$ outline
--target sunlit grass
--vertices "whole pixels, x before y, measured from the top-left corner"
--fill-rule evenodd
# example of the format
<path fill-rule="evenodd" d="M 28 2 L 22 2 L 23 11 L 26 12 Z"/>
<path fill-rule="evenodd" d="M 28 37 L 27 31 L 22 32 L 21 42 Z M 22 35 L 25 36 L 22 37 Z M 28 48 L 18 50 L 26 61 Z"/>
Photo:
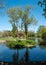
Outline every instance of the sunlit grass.
<path fill-rule="evenodd" d="M 9 38 L 0 38 L 0 40 L 4 40 L 11 41 L 15 41 L 16 39 L 17 38 L 13 38 L 7 37 Z"/>

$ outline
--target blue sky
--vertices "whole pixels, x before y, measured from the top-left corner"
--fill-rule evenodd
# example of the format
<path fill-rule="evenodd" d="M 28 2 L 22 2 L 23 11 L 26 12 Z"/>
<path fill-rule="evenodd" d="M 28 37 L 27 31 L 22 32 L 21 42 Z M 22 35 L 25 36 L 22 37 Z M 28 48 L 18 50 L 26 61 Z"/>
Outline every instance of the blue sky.
<path fill-rule="evenodd" d="M 37 6 L 35 7 L 37 8 L 33 11 L 32 12 L 32 13 L 35 17 L 37 21 L 38 19 L 38 22 L 36 26 L 30 26 L 29 30 L 32 30 L 36 32 L 37 31 L 39 26 L 41 25 L 45 25 L 46 27 L 46 19 L 42 16 L 43 10 L 40 6 L 38 6 L 37 2 L 38 4 L 38 0 L 7 0 L 8 7 L 7 5 L 6 9 L 2 10 L 4 9 L 1 10 L 5 13 L 4 14 L 2 17 L 0 14 L 0 31 L 9 30 L 11 30 L 12 29 L 11 24 L 7 21 L 9 21 L 9 19 L 6 13 L 6 10 L 13 7 L 20 6 L 23 8 L 24 7 L 27 5 Z"/>

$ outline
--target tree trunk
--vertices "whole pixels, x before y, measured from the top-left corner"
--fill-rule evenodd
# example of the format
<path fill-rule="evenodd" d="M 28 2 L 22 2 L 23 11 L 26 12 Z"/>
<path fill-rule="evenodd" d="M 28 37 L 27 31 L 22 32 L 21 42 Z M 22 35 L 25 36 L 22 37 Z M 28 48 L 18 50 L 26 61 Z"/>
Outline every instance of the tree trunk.
<path fill-rule="evenodd" d="M 28 37 L 28 31 L 27 26 L 27 22 L 25 22 L 24 26 L 25 24 L 25 30 L 26 40 Z"/>
<path fill-rule="evenodd" d="M 27 62 L 29 62 L 29 59 L 28 48 L 26 48 L 25 60 Z"/>

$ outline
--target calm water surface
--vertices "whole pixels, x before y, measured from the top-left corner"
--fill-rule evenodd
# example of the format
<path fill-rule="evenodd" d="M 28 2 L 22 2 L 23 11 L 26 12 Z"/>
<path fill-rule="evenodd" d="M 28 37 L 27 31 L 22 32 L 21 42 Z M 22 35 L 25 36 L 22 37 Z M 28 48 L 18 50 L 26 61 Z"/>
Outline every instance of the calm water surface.
<path fill-rule="evenodd" d="M 24 61 L 46 61 L 46 46 L 44 47 L 45 46 L 41 46 L 37 45 L 37 46 L 33 48 L 29 48 L 17 49 L 11 49 L 2 44 L 0 44 L 0 61 L 5 62 L 12 62 L 19 61 L 17 62 Z"/>

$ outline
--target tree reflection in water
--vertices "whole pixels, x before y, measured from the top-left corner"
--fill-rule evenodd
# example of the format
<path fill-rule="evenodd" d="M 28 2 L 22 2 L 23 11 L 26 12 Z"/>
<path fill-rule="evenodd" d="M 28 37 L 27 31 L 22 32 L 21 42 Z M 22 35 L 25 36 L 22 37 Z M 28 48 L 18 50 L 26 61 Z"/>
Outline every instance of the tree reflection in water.
<path fill-rule="evenodd" d="M 40 45 L 38 46 L 42 49 L 46 49 L 46 45 Z"/>
<path fill-rule="evenodd" d="M 24 63 L 29 62 L 29 57 L 28 48 L 26 48 L 26 50 L 20 61 L 20 62 Z"/>
<path fill-rule="evenodd" d="M 13 56 L 13 64 L 18 63 L 19 55 L 19 49 L 17 49 L 17 53 L 15 52 Z"/>
<path fill-rule="evenodd" d="M 25 62 L 29 62 L 29 57 L 28 48 L 26 48 L 25 57 Z"/>
<path fill-rule="evenodd" d="M 26 50 L 23 56 L 22 55 L 22 59 L 21 56 L 19 61 L 19 49 L 17 49 L 17 53 L 14 53 L 13 58 L 13 63 L 25 62 L 29 62 L 29 57 L 28 48 L 26 48 Z"/>
<path fill-rule="evenodd" d="M 16 50 L 18 51 L 14 53 L 13 58 L 13 62 L 10 63 L 9 61 L 9 63 L 5 62 L 0 62 L 0 65 L 32 65 L 43 64 L 40 62 L 35 62 L 35 63 L 30 61 L 29 56 L 29 48 L 26 48 L 26 50 L 22 56 L 22 59 L 19 53 L 19 49 Z M 21 60 L 19 62 L 19 55 L 20 57 Z M 45 63 L 45 62 L 44 61 L 44 63 Z"/>

